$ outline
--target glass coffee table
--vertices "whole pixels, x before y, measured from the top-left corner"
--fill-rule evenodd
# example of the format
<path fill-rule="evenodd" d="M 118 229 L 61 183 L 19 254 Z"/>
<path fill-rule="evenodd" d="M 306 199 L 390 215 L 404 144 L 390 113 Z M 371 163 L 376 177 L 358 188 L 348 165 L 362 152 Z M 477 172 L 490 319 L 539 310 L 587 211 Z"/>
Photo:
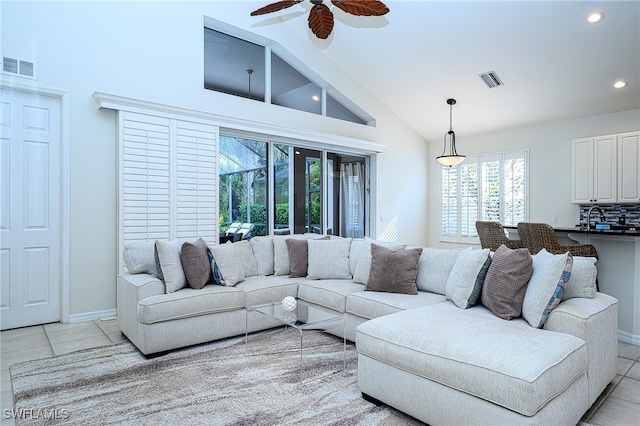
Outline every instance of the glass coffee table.
<path fill-rule="evenodd" d="M 296 298 L 297 305 L 293 311 L 286 311 L 280 302 L 259 305 L 247 306 L 247 312 L 254 311 L 267 316 L 278 320 L 284 325 L 298 330 L 300 338 L 300 355 L 299 372 L 300 379 L 302 379 L 302 374 L 303 336 L 307 330 L 325 331 L 337 327 L 342 327 L 342 336 L 346 336 L 345 326 L 343 317 L 335 313 L 334 311 Z M 343 337 L 343 369 L 346 369 L 346 337 Z M 245 342 L 247 345 L 248 339 L 248 324 L 246 324 L 245 333 Z"/>

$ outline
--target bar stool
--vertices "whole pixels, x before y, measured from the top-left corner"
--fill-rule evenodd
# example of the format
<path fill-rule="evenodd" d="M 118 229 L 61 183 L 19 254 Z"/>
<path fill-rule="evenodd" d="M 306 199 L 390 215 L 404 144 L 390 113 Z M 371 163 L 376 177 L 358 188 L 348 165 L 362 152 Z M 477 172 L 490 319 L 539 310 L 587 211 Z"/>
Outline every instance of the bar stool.
<path fill-rule="evenodd" d="M 544 247 L 549 253 L 556 254 L 563 254 L 569 251 L 573 256 L 592 257 L 598 258 L 597 250 L 594 246 L 589 244 L 561 245 L 558 240 L 555 231 L 551 225 L 544 223 L 519 222 L 517 226 L 522 245 L 528 249 L 532 255 L 538 253 Z"/>
<path fill-rule="evenodd" d="M 512 249 L 522 248 L 523 247 L 520 240 L 509 239 L 505 234 L 505 230 L 501 223 L 496 221 L 476 221 L 476 228 L 482 248 L 489 248 L 490 250 L 495 252 L 500 245 L 504 245 Z"/>

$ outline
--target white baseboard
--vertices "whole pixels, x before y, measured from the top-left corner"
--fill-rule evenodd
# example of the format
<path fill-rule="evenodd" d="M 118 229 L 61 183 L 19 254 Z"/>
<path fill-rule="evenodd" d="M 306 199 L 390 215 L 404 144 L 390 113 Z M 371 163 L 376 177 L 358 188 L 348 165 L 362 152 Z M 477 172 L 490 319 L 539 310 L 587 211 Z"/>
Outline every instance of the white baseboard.
<path fill-rule="evenodd" d="M 78 314 L 74 314 L 70 315 L 69 322 L 74 323 L 104 319 L 112 319 L 116 318 L 116 309 L 110 309 L 108 310 L 89 312 Z"/>
<path fill-rule="evenodd" d="M 620 330 L 618 330 L 618 340 L 627 343 L 638 346 L 640 346 L 640 335 L 634 335 L 630 333 Z"/>

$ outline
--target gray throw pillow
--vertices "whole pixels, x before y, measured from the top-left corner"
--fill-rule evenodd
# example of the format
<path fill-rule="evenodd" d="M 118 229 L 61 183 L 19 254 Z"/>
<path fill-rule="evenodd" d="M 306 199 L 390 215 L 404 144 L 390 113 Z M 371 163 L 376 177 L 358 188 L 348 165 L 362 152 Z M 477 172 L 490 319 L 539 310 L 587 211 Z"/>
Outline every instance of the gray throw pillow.
<path fill-rule="evenodd" d="M 481 295 L 481 303 L 497 316 L 506 320 L 510 320 L 521 315 L 525 292 L 533 271 L 533 262 L 532 257 L 527 248 L 517 249 L 511 249 L 502 244 L 494 254 L 486 275 Z"/>
<path fill-rule="evenodd" d="M 418 295 L 416 280 L 418 269 L 418 263 L 422 252 L 422 248 L 418 248 L 402 250 L 393 250 L 371 243 L 371 267 L 368 281 L 365 287 L 365 291 L 374 291 Z"/>
<path fill-rule="evenodd" d="M 181 259 L 184 272 L 189 286 L 194 289 L 201 289 L 207 284 L 211 282 L 212 274 L 209 256 L 209 250 L 205 241 L 201 238 L 193 243 L 186 242 L 182 244 L 181 253 Z"/>

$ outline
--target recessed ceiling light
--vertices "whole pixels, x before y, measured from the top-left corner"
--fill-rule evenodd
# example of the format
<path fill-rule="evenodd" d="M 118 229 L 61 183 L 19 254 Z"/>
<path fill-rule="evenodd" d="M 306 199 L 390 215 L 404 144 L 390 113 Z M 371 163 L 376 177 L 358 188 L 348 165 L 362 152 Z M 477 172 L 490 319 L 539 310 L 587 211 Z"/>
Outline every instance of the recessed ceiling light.
<path fill-rule="evenodd" d="M 604 14 L 603 13 L 598 11 L 599 12 L 594 12 L 588 15 L 587 20 L 590 23 L 595 23 L 599 22 L 604 18 Z"/>
<path fill-rule="evenodd" d="M 312 100 L 317 102 L 318 101 L 320 100 L 320 97 L 317 95 L 312 95 Z"/>
<path fill-rule="evenodd" d="M 613 85 L 614 88 L 619 89 L 626 87 L 628 84 L 628 82 L 623 80 L 617 80 Z"/>

